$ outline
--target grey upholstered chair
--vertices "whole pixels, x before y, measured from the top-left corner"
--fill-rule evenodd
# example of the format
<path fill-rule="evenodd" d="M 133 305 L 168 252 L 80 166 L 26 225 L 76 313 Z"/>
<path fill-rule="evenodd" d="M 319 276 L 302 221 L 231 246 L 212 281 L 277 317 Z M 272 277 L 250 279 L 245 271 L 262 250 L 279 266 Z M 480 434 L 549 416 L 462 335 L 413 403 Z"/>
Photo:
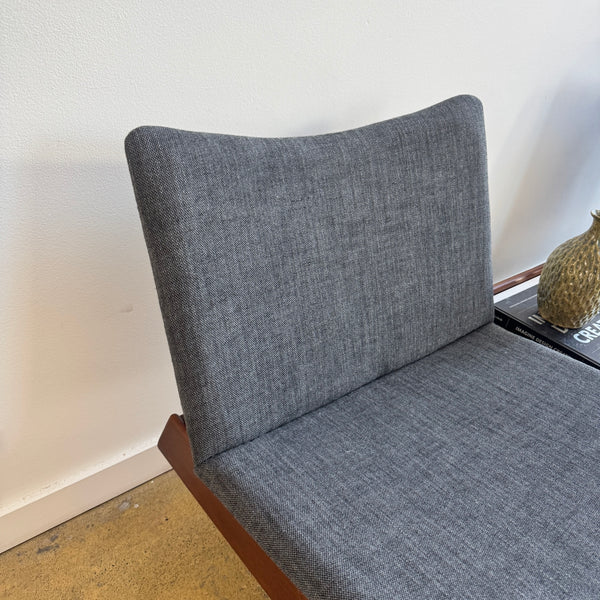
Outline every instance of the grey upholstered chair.
<path fill-rule="evenodd" d="M 127 136 L 126 150 L 161 305 L 185 418 L 172 417 L 160 446 L 272 598 L 434 600 L 585 599 L 600 598 L 600 372 L 494 326 L 484 128 L 481 102 L 470 96 L 460 96 L 413 114 L 346 132 L 310 137 L 271 139 L 189 132 L 159 127 L 139 127 Z"/>

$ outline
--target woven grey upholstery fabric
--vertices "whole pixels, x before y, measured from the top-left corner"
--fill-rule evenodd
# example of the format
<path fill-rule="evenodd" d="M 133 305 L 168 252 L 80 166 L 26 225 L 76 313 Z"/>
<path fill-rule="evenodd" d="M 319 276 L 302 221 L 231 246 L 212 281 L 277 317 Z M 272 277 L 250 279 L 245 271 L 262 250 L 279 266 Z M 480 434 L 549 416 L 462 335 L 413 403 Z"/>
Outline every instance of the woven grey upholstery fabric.
<path fill-rule="evenodd" d="M 475 97 L 461 96 L 414 114 L 346 132 L 311 137 L 271 139 L 188 132 L 158 127 L 139 127 L 126 138 L 126 151 L 153 269 L 196 466 L 209 457 L 255 437 L 334 400 L 462 336 L 492 319 L 491 279 L 485 142 L 482 109 Z"/>
<path fill-rule="evenodd" d="M 282 427 L 209 460 L 200 467 L 200 475 L 310 600 L 590 600 L 600 598 L 600 372 L 507 332 L 492 324 Z"/>

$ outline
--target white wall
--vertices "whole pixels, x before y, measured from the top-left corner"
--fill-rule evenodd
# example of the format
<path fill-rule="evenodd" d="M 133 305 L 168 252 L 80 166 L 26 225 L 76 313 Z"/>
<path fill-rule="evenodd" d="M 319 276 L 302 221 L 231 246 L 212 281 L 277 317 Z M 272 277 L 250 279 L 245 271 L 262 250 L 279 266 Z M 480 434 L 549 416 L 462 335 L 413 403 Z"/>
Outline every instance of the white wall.
<path fill-rule="evenodd" d="M 0 324 L 2 351 L 0 390 L 0 514 L 17 510 L 152 447 L 168 414 L 179 409 L 175 386 L 122 146 L 124 135 L 139 124 L 159 124 L 189 129 L 256 135 L 294 135 L 341 130 L 413 111 L 459 93 L 476 93 L 484 103 L 487 121 L 496 280 L 540 262 L 559 242 L 588 228 L 590 208 L 600 208 L 598 165 L 600 161 L 600 0 L 487 2 L 480 0 L 279 1 L 184 0 L 178 2 L 105 0 L 90 1 L 5 0 L 1 5 L 1 101 Z M 96 497 L 72 505 L 74 511 L 103 496 L 99 488 Z"/>

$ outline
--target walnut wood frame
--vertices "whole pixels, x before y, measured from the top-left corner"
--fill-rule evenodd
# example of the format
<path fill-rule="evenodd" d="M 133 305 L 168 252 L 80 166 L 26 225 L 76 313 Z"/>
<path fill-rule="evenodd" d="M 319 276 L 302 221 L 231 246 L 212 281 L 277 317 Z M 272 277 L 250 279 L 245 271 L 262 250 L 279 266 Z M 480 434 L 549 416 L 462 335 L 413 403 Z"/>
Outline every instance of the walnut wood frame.
<path fill-rule="evenodd" d="M 272 600 L 308 600 L 304 596 L 270 558 L 209 489 L 194 473 L 191 449 L 184 422 L 181 416 L 174 414 L 169 418 L 158 443 L 158 447 L 192 494 L 268 595 Z"/>
<path fill-rule="evenodd" d="M 158 447 L 181 479 L 240 558 L 272 600 L 307 600 L 305 597 L 254 540 L 227 509 L 194 473 L 190 444 L 183 418 L 174 414 L 169 418 L 158 443 Z M 494 284 L 493 293 L 497 294 L 540 275 L 543 264 Z"/>
<path fill-rule="evenodd" d="M 540 275 L 544 264 L 540 264 L 530 269 L 494 284 L 493 289 L 493 293 L 494 295 L 532 279 Z"/>

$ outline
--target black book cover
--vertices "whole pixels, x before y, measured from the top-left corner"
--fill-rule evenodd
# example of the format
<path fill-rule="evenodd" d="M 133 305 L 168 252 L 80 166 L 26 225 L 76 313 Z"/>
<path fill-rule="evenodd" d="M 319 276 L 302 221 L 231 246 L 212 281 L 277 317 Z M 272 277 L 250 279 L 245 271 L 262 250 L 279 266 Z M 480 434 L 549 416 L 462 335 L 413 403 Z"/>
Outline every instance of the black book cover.
<path fill-rule="evenodd" d="M 544 320 L 537 312 L 537 284 L 521 292 L 495 303 L 495 322 L 504 328 L 591 365 L 600 368 L 600 314 L 595 317 L 583 327 L 578 329 L 568 329 L 555 326 Z"/>

